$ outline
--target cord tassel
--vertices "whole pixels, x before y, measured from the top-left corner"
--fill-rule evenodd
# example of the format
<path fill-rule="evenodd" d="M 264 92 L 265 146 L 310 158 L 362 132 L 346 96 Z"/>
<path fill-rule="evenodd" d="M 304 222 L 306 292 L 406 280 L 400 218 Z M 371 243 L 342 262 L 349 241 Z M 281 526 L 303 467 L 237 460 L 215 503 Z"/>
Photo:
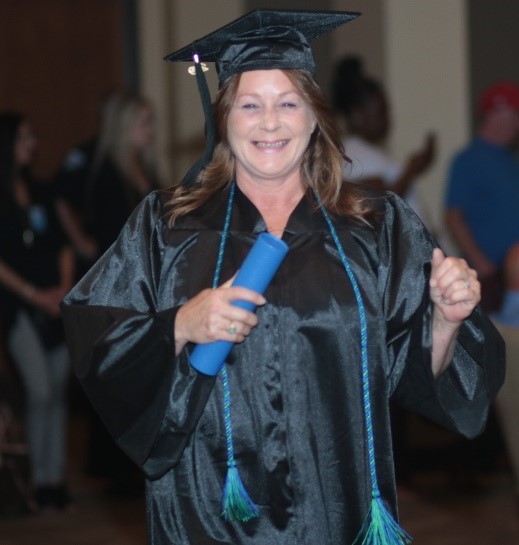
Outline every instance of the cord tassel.
<path fill-rule="evenodd" d="M 198 55 L 193 55 L 196 79 L 204 113 L 206 142 L 203 156 L 196 161 L 191 167 L 182 180 L 181 184 L 190 187 L 194 185 L 199 174 L 208 164 L 211 160 L 215 145 L 215 125 L 214 118 L 212 114 L 212 106 L 210 93 L 205 76 L 202 69 Z"/>
<path fill-rule="evenodd" d="M 362 381 L 365 424 L 367 444 L 367 454 L 372 490 L 372 502 L 361 529 L 353 545 L 407 545 L 413 540 L 397 523 L 390 512 L 386 507 L 384 501 L 381 497 L 379 490 L 375 455 L 375 451 L 370 394 L 369 368 L 368 361 L 368 335 L 364 304 L 359 287 L 334 226 L 319 197 L 315 195 L 328 225 L 344 268 L 350 281 L 356 298 L 359 316 L 361 339 Z"/>
<path fill-rule="evenodd" d="M 374 494 L 371 503 L 370 508 L 367 514 L 362 527 L 353 545 L 407 545 L 411 543 L 412 539 L 410 535 L 397 523 L 391 513 L 387 508 L 380 494 Z"/>
<path fill-rule="evenodd" d="M 225 365 L 220 372 L 223 385 L 224 399 L 224 413 L 225 429 L 227 448 L 227 463 L 228 469 L 222 497 L 222 515 L 225 520 L 246 522 L 251 519 L 259 516 L 259 510 L 250 497 L 244 486 L 239 474 L 234 456 L 234 449 L 231 420 L 230 407 L 230 389 Z"/>
<path fill-rule="evenodd" d="M 222 496 L 222 516 L 225 520 L 246 522 L 252 518 L 258 517 L 260 513 L 258 507 L 254 504 L 244 486 L 238 471 L 234 455 L 234 448 L 231 417 L 231 403 L 230 388 L 225 364 L 219 373 L 222 381 L 224 398 L 223 402 L 225 431 L 227 451 L 227 464 L 228 468 Z M 218 256 L 213 281 L 213 290 L 217 287 L 219 283 L 224 251 L 229 232 L 232 207 L 235 191 L 235 184 L 232 183 L 229 196 L 225 221 L 219 248 Z"/>
<path fill-rule="evenodd" d="M 223 492 L 222 504 L 223 508 L 222 516 L 227 521 L 237 521 L 246 522 L 259 516 L 259 510 L 253 502 L 247 492 L 240 477 L 238 470 L 236 466 L 236 462 L 229 462 L 226 480 Z"/>

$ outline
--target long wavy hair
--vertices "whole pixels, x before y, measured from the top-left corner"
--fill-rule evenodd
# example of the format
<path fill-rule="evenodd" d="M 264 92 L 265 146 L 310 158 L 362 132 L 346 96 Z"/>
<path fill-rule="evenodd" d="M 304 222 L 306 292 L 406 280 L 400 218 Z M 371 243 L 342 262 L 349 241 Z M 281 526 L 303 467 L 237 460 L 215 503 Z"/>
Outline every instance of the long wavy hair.
<path fill-rule="evenodd" d="M 316 120 L 316 126 L 301 162 L 301 175 L 304 186 L 318 195 L 324 207 L 330 212 L 350 217 L 366 222 L 373 211 L 370 200 L 360 186 L 343 180 L 342 168 L 343 162 L 348 160 L 344 153 L 340 130 L 335 121 L 333 113 L 318 84 L 308 72 L 300 70 L 283 70 L 294 86 L 298 93 L 313 112 Z M 240 73 L 232 76 L 221 86 L 213 105 L 213 112 L 217 132 L 215 149 L 211 161 L 199 175 L 192 187 L 186 187 L 180 184 L 171 188 L 171 198 L 168 203 L 168 222 L 171 227 L 176 219 L 197 209 L 205 204 L 216 194 L 224 189 L 234 180 L 236 167 L 235 158 L 230 147 L 227 135 L 228 118 L 238 90 Z"/>

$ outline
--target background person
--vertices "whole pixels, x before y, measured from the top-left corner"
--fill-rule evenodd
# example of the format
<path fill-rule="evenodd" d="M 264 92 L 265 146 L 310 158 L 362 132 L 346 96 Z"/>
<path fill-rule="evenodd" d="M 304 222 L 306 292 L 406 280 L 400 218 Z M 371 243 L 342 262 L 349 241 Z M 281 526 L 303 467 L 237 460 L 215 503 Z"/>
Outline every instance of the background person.
<path fill-rule="evenodd" d="M 344 177 L 351 181 L 362 181 L 382 190 L 389 190 L 406 199 L 416 213 L 425 221 L 425 216 L 415 189 L 415 184 L 419 177 L 431 166 L 435 152 L 435 139 L 431 134 L 426 137 L 423 147 L 409 157 L 406 162 L 401 162 L 392 157 L 384 148 L 391 126 L 389 105 L 387 95 L 381 83 L 365 74 L 361 59 L 353 56 L 348 56 L 339 61 L 335 68 L 332 90 L 333 106 L 343 117 L 346 123 L 346 135 L 343 141 L 344 149 L 351 162 L 344 162 Z"/>
<path fill-rule="evenodd" d="M 502 290 L 502 266 L 506 255 L 513 244 L 519 241 L 519 163 L 511 151 L 519 135 L 519 87 L 513 82 L 499 82 L 492 85 L 483 93 L 479 104 L 480 124 L 477 134 L 471 142 L 455 156 L 450 167 L 445 200 L 447 226 L 462 254 L 477 272 L 482 283 L 482 307 L 487 311 L 496 311 L 501 304 Z"/>
<path fill-rule="evenodd" d="M 85 223 L 85 206 L 86 188 L 92 166 L 97 143 L 97 136 L 96 136 L 68 151 L 54 178 L 54 182 L 56 194 L 56 209 L 61 220 L 73 245 L 78 266 L 76 272 L 78 279 L 82 276 L 97 257 L 98 251 L 96 243 L 86 231 Z M 115 101 L 109 101 L 111 105 Z"/>
<path fill-rule="evenodd" d="M 80 259 L 79 271 L 82 276 L 94 262 L 94 258 L 104 253 L 113 242 L 133 210 L 144 196 L 159 185 L 156 170 L 156 159 L 154 147 L 155 123 L 153 111 L 150 102 L 140 95 L 129 91 L 117 90 L 110 94 L 103 103 L 99 133 L 94 143 L 72 153 L 56 177 L 58 193 L 57 210 Z M 109 492 L 116 494 L 141 494 L 143 487 L 142 476 L 135 466 L 115 445 L 96 415 L 88 405 L 89 437 L 87 456 L 87 470 L 89 474 L 106 478 L 109 483 Z"/>
<path fill-rule="evenodd" d="M 155 124 L 153 110 L 149 101 L 135 93 L 117 90 L 110 94 L 105 100 L 102 108 L 99 134 L 95 140 L 70 153 L 56 176 L 58 213 L 79 256 L 91 263 L 111 245 L 130 214 L 140 200 L 152 190 L 158 187 L 157 165 L 154 147 Z"/>
<path fill-rule="evenodd" d="M 69 374 L 68 357 L 60 315 L 59 303 L 74 282 L 74 264 L 73 255 L 55 214 L 52 198 L 46 186 L 33 180 L 30 173 L 37 144 L 31 124 L 21 114 L 0 113 L 0 302 L 2 325 L 5 331 L 7 347 L 23 383 L 26 399 L 25 425 L 36 500 L 40 507 L 66 507 L 70 501 L 65 481 L 66 461 L 66 392 Z"/>

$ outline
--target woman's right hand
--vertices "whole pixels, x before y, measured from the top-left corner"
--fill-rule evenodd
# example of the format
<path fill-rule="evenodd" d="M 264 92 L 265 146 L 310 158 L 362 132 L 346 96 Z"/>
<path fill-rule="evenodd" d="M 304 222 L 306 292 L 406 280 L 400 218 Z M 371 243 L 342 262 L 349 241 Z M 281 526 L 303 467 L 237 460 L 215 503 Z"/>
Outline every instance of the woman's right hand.
<path fill-rule="evenodd" d="M 174 331 L 177 355 L 182 350 L 186 343 L 190 342 L 200 344 L 221 340 L 238 343 L 243 341 L 258 323 L 257 314 L 233 305 L 234 301 L 240 300 L 252 303 L 256 306 L 264 305 L 266 301 L 261 294 L 242 287 L 233 287 L 232 279 L 215 289 L 205 289 L 188 301 L 178 310 L 174 326 Z"/>

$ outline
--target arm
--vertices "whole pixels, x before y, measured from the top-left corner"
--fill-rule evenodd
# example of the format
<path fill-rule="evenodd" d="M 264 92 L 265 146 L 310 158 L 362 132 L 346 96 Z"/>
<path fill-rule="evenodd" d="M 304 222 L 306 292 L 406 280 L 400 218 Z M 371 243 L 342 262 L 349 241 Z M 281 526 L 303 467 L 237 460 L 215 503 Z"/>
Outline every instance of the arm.
<path fill-rule="evenodd" d="M 170 264 L 183 259 L 184 244 L 165 247 L 160 220 L 164 212 L 158 198 L 152 194 L 139 205 L 126 224 L 116 242 L 89 271 L 64 299 L 62 313 L 74 372 L 107 429 L 121 449 L 151 478 L 157 477 L 178 463 L 213 389 L 215 378 L 200 374 L 189 365 L 187 349 L 176 352 L 174 326 L 179 308 L 173 300 L 174 280 L 167 273 Z"/>
<path fill-rule="evenodd" d="M 422 174 L 430 166 L 435 154 L 435 140 L 433 136 L 429 134 L 422 149 L 413 154 L 407 161 L 401 173 L 395 181 L 391 184 L 387 183 L 380 177 L 375 177 L 363 179 L 363 182 L 378 190 L 387 191 L 391 191 L 402 197 L 406 194 L 418 176 Z"/>
<path fill-rule="evenodd" d="M 75 273 L 75 261 L 73 251 L 70 246 L 66 246 L 61 251 L 59 255 L 60 286 L 59 286 L 61 293 L 60 301 L 66 293 L 71 289 L 74 283 Z"/>
<path fill-rule="evenodd" d="M 433 375 L 437 376 L 446 370 L 453 358 L 455 345 L 462 322 L 471 315 L 480 300 L 480 285 L 477 279 L 475 271 L 469 268 L 464 260 L 456 258 L 446 258 L 441 250 L 437 248 L 433 251 L 431 278 L 430 283 L 430 297 L 434 304 L 432 328 L 432 359 L 431 363 Z"/>
<path fill-rule="evenodd" d="M 61 300 L 67 291 L 72 287 L 74 278 L 74 258 L 73 253 L 70 247 L 65 247 L 60 253 L 58 257 L 58 265 L 60 273 L 60 285 L 42 289 L 36 287 L 29 281 L 23 278 L 18 272 L 1 260 L 0 261 L 0 284 L 23 300 L 33 306 L 41 309 L 51 316 L 58 316 L 60 312 L 59 307 Z"/>
<path fill-rule="evenodd" d="M 29 304 L 33 306 L 41 309 L 48 314 L 52 316 L 59 316 L 59 303 L 61 298 L 54 288 L 39 289 L 26 280 L 13 269 L 0 259 L 0 283 L 7 289 Z"/>
<path fill-rule="evenodd" d="M 13 269 L 0 259 L 0 283 L 8 290 L 27 302 L 32 303 L 36 290 L 34 286 L 23 278 Z"/>
<path fill-rule="evenodd" d="M 62 226 L 79 255 L 87 259 L 91 259 L 95 258 L 98 252 L 97 246 L 94 240 L 89 235 L 85 233 L 80 221 L 77 215 L 68 203 L 63 199 L 58 199 L 56 202 L 56 212 L 60 220 Z"/>
<path fill-rule="evenodd" d="M 389 383 L 393 398 L 400 404 L 468 437 L 473 437 L 482 431 L 490 405 L 504 379 L 504 346 L 502 340 L 490 321 L 474 304 L 479 298 L 479 285 L 474 274 L 462 259 L 445 258 L 440 250 L 433 250 L 435 243 L 406 205 L 396 198 L 394 216 L 386 221 L 387 232 L 381 240 L 382 256 L 386 255 L 382 264 L 388 263 L 388 270 L 384 277 L 384 304 L 388 335 Z M 469 277 L 469 289 L 465 285 L 465 277 Z"/>

